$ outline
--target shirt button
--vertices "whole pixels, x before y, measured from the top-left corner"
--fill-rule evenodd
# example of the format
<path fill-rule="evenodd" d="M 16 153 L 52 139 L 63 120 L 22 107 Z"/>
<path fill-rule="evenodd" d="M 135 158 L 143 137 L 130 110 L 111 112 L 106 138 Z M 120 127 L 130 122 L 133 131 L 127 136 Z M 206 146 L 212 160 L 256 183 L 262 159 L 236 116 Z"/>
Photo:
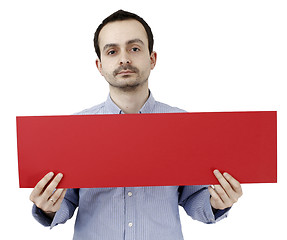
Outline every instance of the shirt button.
<path fill-rule="evenodd" d="M 132 192 L 128 192 L 128 196 L 131 197 L 132 196 Z"/>
<path fill-rule="evenodd" d="M 131 222 L 127 224 L 129 225 L 127 226 L 132 227 L 133 225 L 133 223 Z"/>

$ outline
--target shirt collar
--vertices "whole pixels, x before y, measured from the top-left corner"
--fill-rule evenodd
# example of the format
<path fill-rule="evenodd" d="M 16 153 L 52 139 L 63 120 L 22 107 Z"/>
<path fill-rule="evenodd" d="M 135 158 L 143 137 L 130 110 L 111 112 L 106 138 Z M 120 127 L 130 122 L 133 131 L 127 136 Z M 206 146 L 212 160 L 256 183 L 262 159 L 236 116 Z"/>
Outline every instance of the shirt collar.
<path fill-rule="evenodd" d="M 140 110 L 139 113 L 152 113 L 153 109 L 154 109 L 155 103 L 156 102 L 150 90 L 149 91 L 149 96 L 147 100 Z"/>
<path fill-rule="evenodd" d="M 107 99 L 105 103 L 105 113 L 108 114 L 124 114 L 124 112 L 114 103 L 109 94 Z M 151 113 L 153 109 L 155 104 L 155 100 L 150 90 L 149 92 L 149 96 L 147 100 L 140 110 L 139 113 Z"/>
<path fill-rule="evenodd" d="M 105 103 L 105 114 L 121 114 L 122 110 L 114 103 L 110 96 L 110 94 L 109 94 L 107 99 Z"/>

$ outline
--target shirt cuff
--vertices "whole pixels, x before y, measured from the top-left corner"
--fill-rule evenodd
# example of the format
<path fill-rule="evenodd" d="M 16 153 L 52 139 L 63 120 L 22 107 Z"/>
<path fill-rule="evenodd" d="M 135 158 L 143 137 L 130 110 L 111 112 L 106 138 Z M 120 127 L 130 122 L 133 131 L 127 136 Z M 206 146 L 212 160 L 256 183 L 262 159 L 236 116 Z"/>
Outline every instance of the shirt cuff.
<path fill-rule="evenodd" d="M 205 223 L 209 224 L 213 224 L 227 217 L 230 209 L 232 208 L 230 207 L 222 210 L 216 209 L 215 208 L 215 212 L 211 205 L 210 200 L 210 194 L 208 199 L 207 197 L 206 200 L 206 206 L 208 206 L 207 213 L 207 218 L 210 220 Z"/>
<path fill-rule="evenodd" d="M 69 218 L 69 210 L 66 202 L 64 201 L 63 201 L 60 208 L 56 213 L 51 223 L 50 228 L 52 229 L 53 227 L 59 225 L 57 224 L 62 224 L 66 222 Z"/>
<path fill-rule="evenodd" d="M 230 206 L 229 208 L 228 208 L 221 210 L 215 210 L 214 217 L 215 215 L 215 220 L 218 221 L 228 216 L 227 215 L 227 214 L 231 208 Z"/>
<path fill-rule="evenodd" d="M 51 226 L 52 220 L 52 219 L 47 216 L 43 211 L 34 204 L 32 208 L 32 214 L 35 219 L 41 224 L 46 227 L 47 227 Z"/>

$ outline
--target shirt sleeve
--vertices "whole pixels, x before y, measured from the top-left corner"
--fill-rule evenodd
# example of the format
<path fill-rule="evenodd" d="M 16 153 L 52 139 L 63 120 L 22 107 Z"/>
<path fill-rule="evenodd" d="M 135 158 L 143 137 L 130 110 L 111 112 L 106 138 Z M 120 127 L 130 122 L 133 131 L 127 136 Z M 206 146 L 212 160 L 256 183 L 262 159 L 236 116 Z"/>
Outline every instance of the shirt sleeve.
<path fill-rule="evenodd" d="M 45 215 L 45 213 L 35 205 L 33 205 L 32 212 L 33 217 L 41 224 L 44 226 L 50 226 L 51 230 L 56 225 L 64 223 L 73 216 L 75 210 L 78 206 L 79 202 L 79 189 L 68 189 L 62 203 L 60 208 L 56 213 L 53 219 L 51 219 Z"/>
<path fill-rule="evenodd" d="M 217 210 L 214 214 L 210 202 L 210 194 L 208 190 L 208 186 L 199 185 L 197 186 L 179 186 L 179 205 L 183 207 L 188 215 L 192 217 L 192 219 L 200 221 L 209 224 L 214 223 L 227 217 L 228 211 L 231 209 L 229 208 L 222 210 Z"/>

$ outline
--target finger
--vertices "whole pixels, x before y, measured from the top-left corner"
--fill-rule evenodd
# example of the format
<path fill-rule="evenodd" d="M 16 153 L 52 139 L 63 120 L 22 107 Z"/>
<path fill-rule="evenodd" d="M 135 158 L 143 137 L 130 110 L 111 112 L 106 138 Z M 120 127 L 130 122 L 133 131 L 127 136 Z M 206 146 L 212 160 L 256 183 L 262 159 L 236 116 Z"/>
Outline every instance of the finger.
<path fill-rule="evenodd" d="M 64 198 L 67 191 L 67 189 L 63 189 L 63 190 L 60 195 L 55 205 L 56 205 L 60 206 Z"/>
<path fill-rule="evenodd" d="M 234 193 L 233 194 L 233 189 L 229 183 L 225 178 L 218 170 L 214 170 L 214 174 L 218 180 L 220 184 L 224 190 L 227 194 L 229 196 L 233 195 Z"/>
<path fill-rule="evenodd" d="M 55 189 L 60 182 L 63 176 L 63 174 L 61 173 L 57 174 L 56 176 L 51 182 L 45 190 L 42 195 L 46 200 L 48 200 L 55 190 Z"/>
<path fill-rule="evenodd" d="M 44 190 L 49 181 L 51 180 L 54 175 L 54 173 L 52 172 L 50 172 L 44 176 L 36 185 L 33 190 L 30 196 L 30 199 L 33 203 L 35 200 L 35 198 L 39 197 Z"/>
<path fill-rule="evenodd" d="M 211 196 L 215 201 L 222 202 L 221 198 L 219 196 L 215 190 L 210 186 L 209 185 L 208 189 Z"/>
<path fill-rule="evenodd" d="M 223 174 L 226 179 L 230 184 L 233 190 L 240 196 L 242 196 L 243 193 L 242 190 L 241 184 L 234 178 L 229 174 L 225 172 L 224 174 Z"/>
<path fill-rule="evenodd" d="M 63 192 L 62 190 L 61 194 L 55 204 L 53 205 L 52 210 L 54 212 L 56 212 L 60 209 L 61 205 L 62 202 L 64 198 L 67 191 L 67 189 L 63 189 Z"/>
<path fill-rule="evenodd" d="M 215 184 L 214 189 L 218 195 L 221 199 L 225 206 L 226 207 L 224 208 L 229 207 L 233 204 L 232 201 L 228 195 L 222 187 L 221 185 L 216 185 Z"/>
<path fill-rule="evenodd" d="M 222 200 L 215 190 L 210 186 L 209 185 L 208 189 L 211 196 L 211 197 L 210 201 L 213 208 L 216 209 L 222 209 L 224 208 L 224 204 Z"/>
<path fill-rule="evenodd" d="M 59 199 L 65 189 L 56 189 L 58 190 L 54 191 L 54 193 L 50 196 L 49 201 L 51 201 L 53 205 L 55 205 Z"/>

